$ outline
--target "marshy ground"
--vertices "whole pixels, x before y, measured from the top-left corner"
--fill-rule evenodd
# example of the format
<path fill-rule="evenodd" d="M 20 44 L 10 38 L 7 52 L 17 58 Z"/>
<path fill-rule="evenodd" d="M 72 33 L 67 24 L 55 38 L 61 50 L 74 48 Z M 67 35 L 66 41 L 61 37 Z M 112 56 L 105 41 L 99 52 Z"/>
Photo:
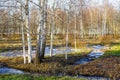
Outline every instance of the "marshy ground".
<path fill-rule="evenodd" d="M 53 57 L 46 56 L 43 62 L 44 63 L 39 64 L 35 64 L 34 61 L 34 57 L 31 64 L 23 64 L 23 58 L 20 56 L 4 57 L 0 57 L 0 62 L 2 65 L 3 66 L 12 68 L 24 71 L 25 74 L 13 75 L 12 74 L 8 75 L 1 75 L 0 77 L 2 80 L 6 79 L 4 80 L 8 79 L 3 77 L 7 76 L 10 79 L 17 78 L 15 79 L 21 80 L 24 76 L 26 79 L 27 80 L 39 80 L 37 79 L 46 80 L 46 79 L 49 80 L 49 79 L 52 80 L 86 80 L 86 78 L 75 78 L 76 75 L 77 76 L 81 75 L 88 76 L 100 76 L 110 78 L 112 80 L 119 80 L 120 78 L 120 44 L 118 43 L 110 43 L 109 45 L 109 49 L 101 50 L 104 51 L 104 55 L 94 60 L 89 62 L 90 63 L 82 64 L 75 64 L 75 62 L 83 58 L 88 56 L 92 49 L 87 49 L 89 48 L 81 47 L 81 50 L 83 51 L 77 52 L 73 52 L 68 54 L 68 60 L 65 59 L 65 55 L 63 54 L 54 55 Z M 101 44 L 99 42 L 97 43 L 88 43 L 91 45 Z M 15 50 L 14 55 L 17 51 L 17 48 L 15 48 Z M 83 42 L 82 44 L 83 47 L 83 44 L 85 45 L 87 44 Z M 9 49 L 9 48 L 7 45 L 7 49 Z M 4 53 L 4 51 L 0 52 L 3 53 Z M 66 77 L 67 76 L 71 76 L 70 77 Z M 13 50 L 10 49 L 12 52 Z M 5 43 L 4 45 L 6 46 Z M 9 55 L 9 50 L 8 53 Z M 7 44 L 9 45 L 11 44 Z M 64 77 L 62 76 L 66 76 Z M 72 77 L 73 75 L 74 77 Z M 103 80 L 105 80 L 104 78 Z M 52 76 L 54 77 L 51 77 Z"/>

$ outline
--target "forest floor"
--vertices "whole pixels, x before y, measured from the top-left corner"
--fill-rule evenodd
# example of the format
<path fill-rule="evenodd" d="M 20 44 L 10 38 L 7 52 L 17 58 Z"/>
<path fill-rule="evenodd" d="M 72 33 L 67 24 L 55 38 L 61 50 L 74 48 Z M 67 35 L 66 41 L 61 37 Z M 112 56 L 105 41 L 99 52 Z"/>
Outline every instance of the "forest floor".
<path fill-rule="evenodd" d="M 86 57 L 90 52 L 90 50 L 87 50 L 86 52 L 86 48 L 84 49 L 82 48 L 86 47 L 86 44 L 94 45 L 99 44 L 105 44 L 98 41 L 90 41 L 86 43 L 87 42 L 82 41 L 76 44 L 84 51 L 80 52 L 74 52 L 68 55 L 68 60 L 65 59 L 65 55 L 64 54 L 56 55 L 52 57 L 50 57 L 46 56 L 43 62 L 44 63 L 39 64 L 35 64 L 34 62 L 34 58 L 32 61 L 34 63 L 28 64 L 23 64 L 23 58 L 21 57 L 0 57 L 0 64 L 1 62 L 3 66 L 6 66 L 12 68 L 18 69 L 23 71 L 28 72 L 31 74 L 35 74 L 40 75 L 43 80 L 47 79 L 48 80 L 83 80 L 85 79 L 80 79 L 76 78 L 66 77 L 67 75 L 74 76 L 80 75 L 89 76 L 97 76 L 108 77 L 114 80 L 119 80 L 120 78 L 120 47 L 119 40 L 116 40 L 116 42 L 108 44 L 110 47 L 110 49 L 104 52 L 106 53 L 101 57 L 97 59 L 86 64 L 77 64 L 79 65 L 74 64 L 74 63 L 82 58 Z M 22 48 L 22 46 L 21 41 L 13 41 L 7 40 L 9 41 L 2 41 L 4 40 L 0 41 L 0 52 L 4 52 L 10 50 L 21 50 Z M 17 80 L 22 80 L 25 75 L 7 75 L 10 79 L 15 78 L 20 78 Z M 54 47 L 57 47 L 59 43 L 59 45 L 60 47 L 64 45 L 64 44 L 65 43 L 61 44 L 64 40 L 58 41 L 56 40 L 55 44 L 54 42 Z M 25 76 L 26 80 L 30 80 L 39 78 L 41 77 L 36 76 L 32 75 L 34 76 L 28 74 L 29 76 L 30 77 L 26 77 Z M 0 75 L 0 79 L 4 80 L 8 80 L 9 79 L 5 78 L 6 75 Z M 51 76 L 66 76 L 64 77 L 49 77 Z M 33 41 L 33 46 L 35 46 L 36 41 Z M 73 44 L 69 44 L 72 46 L 73 46 Z M 105 41 L 103 38 L 103 42 Z M 47 43 L 49 44 L 49 40 Z M 108 41 L 107 39 L 106 42 Z"/>
<path fill-rule="evenodd" d="M 21 57 L 9 58 L 1 57 L 0 60 L 0 64 L 1 62 L 3 66 L 6 66 L 17 69 L 24 71 L 29 75 L 34 74 L 39 74 L 37 75 L 42 76 L 45 78 L 43 79 L 52 80 L 83 80 L 85 79 L 77 78 L 71 77 L 73 78 L 67 77 L 58 77 L 62 74 L 64 76 L 66 76 L 68 72 L 65 72 L 71 70 L 72 67 L 75 61 L 79 60 L 81 58 L 86 56 L 87 54 L 88 53 L 81 54 L 83 53 L 75 53 L 77 54 L 71 53 L 73 54 L 69 54 L 69 57 L 67 61 L 64 57 L 64 55 L 58 55 L 51 57 L 47 57 L 45 58 L 43 63 L 39 64 L 34 64 L 34 60 L 33 59 L 33 63 L 29 64 L 23 64 L 23 58 Z M 57 77 L 53 77 L 53 78 L 49 76 L 59 76 Z M 4 76 L 3 74 L 2 78 Z M 27 73 L 29 72 L 30 74 Z M 50 79 L 47 78 L 52 78 Z M 18 76 L 19 78 L 19 75 Z M 54 78 L 56 79 L 53 79 Z"/>
<path fill-rule="evenodd" d="M 73 53 L 68 55 L 68 60 L 65 59 L 63 54 L 54 56 L 52 57 L 46 57 L 43 62 L 44 63 L 38 64 L 34 64 L 34 60 L 33 58 L 33 63 L 29 64 L 23 64 L 23 59 L 22 57 L 8 58 L 2 58 L 1 56 L 0 61 L 0 63 L 4 64 L 4 66 L 6 66 L 17 69 L 22 70 L 27 72 L 31 72 L 29 73 L 34 74 L 39 73 L 39 75 L 48 76 L 60 76 L 60 75 L 64 76 L 68 75 L 75 76 L 79 75 L 92 76 L 99 76 L 108 77 L 114 80 L 119 80 L 120 78 L 120 44 L 114 45 L 112 45 L 110 49 L 104 52 L 106 53 L 101 57 L 97 59 L 86 64 L 82 64 L 76 65 L 73 63 L 80 59 L 87 56 L 89 52 L 83 53 L 77 52 L 79 53 Z"/>

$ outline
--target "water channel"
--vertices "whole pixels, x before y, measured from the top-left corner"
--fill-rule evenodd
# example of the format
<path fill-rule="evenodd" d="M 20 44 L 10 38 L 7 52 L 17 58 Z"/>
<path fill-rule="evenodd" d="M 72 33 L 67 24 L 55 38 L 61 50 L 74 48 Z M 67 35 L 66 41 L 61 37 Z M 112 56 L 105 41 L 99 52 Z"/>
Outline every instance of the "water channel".
<path fill-rule="evenodd" d="M 104 54 L 105 53 L 101 50 L 106 48 L 107 48 L 107 47 L 99 45 L 94 45 L 96 46 L 89 46 L 89 48 L 92 48 L 92 52 L 89 53 L 87 57 L 81 59 L 75 62 L 75 65 L 82 64 L 84 64 L 89 63 L 89 62 L 94 60 L 98 58 Z M 24 71 L 19 70 L 11 68 L 5 67 L 1 65 L 0 66 L 0 74 L 25 74 Z M 3 57 L 9 57 L 22 56 L 22 52 L 20 51 L 12 51 L 8 52 L 0 53 L 0 56 Z M 87 79 L 88 80 L 109 80 L 111 79 L 103 77 L 95 76 L 85 76 L 79 75 L 78 77 Z M 53 49 L 54 56 L 55 55 L 59 53 L 60 54 L 64 54 L 65 52 L 65 50 L 64 49 L 60 49 L 54 48 L 56 49 Z M 46 48 L 45 52 L 48 53 L 49 53 L 50 49 L 51 48 L 47 47 Z M 69 52 L 74 52 L 74 50 L 70 48 L 69 48 L 68 52 L 71 53 Z M 33 57 L 35 54 L 35 50 L 33 50 Z M 14 53 L 17 52 L 17 54 Z M 48 55 L 47 53 L 46 55 Z"/>

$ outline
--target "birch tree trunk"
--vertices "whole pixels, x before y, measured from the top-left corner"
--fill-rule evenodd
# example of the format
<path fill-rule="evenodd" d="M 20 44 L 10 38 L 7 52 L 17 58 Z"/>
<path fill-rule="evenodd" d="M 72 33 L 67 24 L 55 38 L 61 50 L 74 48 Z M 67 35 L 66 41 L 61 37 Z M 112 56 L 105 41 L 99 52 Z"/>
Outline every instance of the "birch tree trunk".
<path fill-rule="evenodd" d="M 46 31 L 47 21 L 46 17 L 47 19 L 47 12 L 46 14 L 47 4 L 47 0 L 39 0 L 39 5 L 42 7 L 39 9 L 40 15 L 39 25 L 37 31 L 37 40 L 36 53 L 36 62 L 37 64 L 42 62 L 43 59 L 45 54 L 46 40 L 46 36 L 47 32 Z"/>
<path fill-rule="evenodd" d="M 51 34 L 50 47 L 50 56 L 54 55 L 53 54 L 53 39 L 54 27 L 55 23 L 54 22 L 55 19 L 54 18 L 55 13 L 54 9 L 55 5 L 55 0 L 53 2 L 52 10 L 53 12 L 52 21 Z"/>
<path fill-rule="evenodd" d="M 39 10 L 39 14 L 40 12 L 39 16 L 40 20 L 39 18 L 39 25 L 37 29 L 37 40 L 36 53 L 36 63 L 39 63 L 43 60 L 40 58 L 41 52 L 40 54 L 41 50 L 42 38 L 42 33 L 43 23 L 42 19 L 43 21 L 43 14 L 42 16 L 43 12 L 43 2 L 42 4 L 41 0 L 39 0 L 39 4 L 41 8 Z M 43 1 L 44 0 L 42 0 L 42 1 Z"/>
<path fill-rule="evenodd" d="M 89 32 L 89 36 L 92 37 L 93 37 L 93 19 L 92 10 L 89 10 L 90 16 L 90 23 Z"/>
<path fill-rule="evenodd" d="M 104 3 L 104 8 L 103 19 L 102 32 L 102 36 L 106 35 L 106 31 L 107 27 L 106 28 L 107 22 L 106 24 L 107 16 L 107 8 L 108 0 L 103 1 Z"/>
<path fill-rule="evenodd" d="M 21 7 L 21 21 L 22 19 L 21 24 L 21 28 L 22 38 L 22 42 L 23 54 L 24 64 L 28 63 L 26 61 L 26 60 L 25 47 L 25 40 L 24 33 L 24 29 L 23 25 L 24 27 L 23 20 L 23 15 L 22 11 L 23 13 L 22 4 Z"/>
<path fill-rule="evenodd" d="M 66 35 L 66 51 L 65 58 L 67 61 L 68 57 L 68 51 L 67 53 L 68 49 L 68 43 L 69 33 L 68 29 L 69 25 L 69 11 L 67 14 L 67 22 Z"/>
<path fill-rule="evenodd" d="M 42 50 L 42 56 L 40 57 L 44 58 L 45 54 L 46 42 L 47 29 L 47 6 L 48 0 L 44 0 L 44 12 L 43 17 L 44 15 L 44 21 L 43 34 L 43 42 L 42 47 L 43 45 Z"/>
<path fill-rule="evenodd" d="M 26 57 L 25 46 L 25 42 L 24 35 L 24 31 L 23 24 L 21 24 L 22 37 L 22 42 L 23 50 L 23 54 L 24 64 L 28 63 L 26 61 Z"/>
<path fill-rule="evenodd" d="M 106 35 L 106 24 L 107 12 L 106 8 L 105 7 L 105 11 L 103 15 L 103 23 L 102 32 L 102 36 Z"/>
<path fill-rule="evenodd" d="M 54 17 L 52 17 L 52 25 L 51 30 L 51 34 L 50 47 L 50 56 L 54 55 L 53 54 L 53 39 L 54 27 Z"/>
<path fill-rule="evenodd" d="M 28 47 L 28 63 L 31 63 L 32 57 L 31 52 L 32 54 L 32 50 L 31 39 L 30 31 L 29 20 L 29 0 L 26 0 L 25 3 L 25 23 L 27 35 Z"/>
<path fill-rule="evenodd" d="M 74 28 L 74 42 L 75 52 L 77 49 L 77 38 L 76 40 L 77 34 L 77 14 L 75 13 L 74 15 L 75 21 L 74 25 L 75 23 Z M 76 8 L 75 6 L 75 10 L 76 12 Z"/>
<path fill-rule="evenodd" d="M 82 39 L 84 37 L 84 33 L 83 22 L 83 0 L 81 0 L 80 3 L 80 33 Z"/>
<path fill-rule="evenodd" d="M 85 37 L 84 36 L 84 32 L 83 25 L 82 15 L 82 13 L 81 11 L 80 18 L 80 28 L 81 38 Z"/>

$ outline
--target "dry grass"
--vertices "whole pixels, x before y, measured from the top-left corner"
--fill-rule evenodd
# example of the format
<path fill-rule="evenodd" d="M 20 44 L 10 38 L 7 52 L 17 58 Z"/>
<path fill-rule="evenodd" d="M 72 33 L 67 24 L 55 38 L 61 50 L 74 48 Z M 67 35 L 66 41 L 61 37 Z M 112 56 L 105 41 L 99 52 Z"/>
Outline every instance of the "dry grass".
<path fill-rule="evenodd" d="M 83 54 L 79 53 L 69 54 L 69 56 L 68 60 L 65 60 L 64 55 L 59 55 L 52 57 L 47 57 L 45 58 L 43 63 L 39 64 L 34 64 L 34 59 L 32 64 L 23 64 L 23 59 L 22 57 L 12 58 L 0 58 L 0 63 L 4 64 L 6 66 L 22 70 L 27 71 L 33 73 L 34 73 L 38 72 L 39 74 L 46 75 L 59 75 L 61 73 L 64 75 L 79 75 L 79 74 L 83 75 L 100 76 L 109 77 L 114 80 L 120 79 L 120 57 L 118 56 L 108 56 L 108 55 L 104 57 L 102 57 L 98 59 L 87 64 L 79 65 L 74 65 L 74 62 L 86 56 L 88 52 Z"/>
<path fill-rule="evenodd" d="M 67 74 L 65 72 L 66 69 L 68 69 L 66 68 L 71 69 L 67 67 L 73 65 L 75 61 L 79 60 L 80 58 L 85 57 L 87 53 L 81 54 L 82 53 L 77 53 L 75 54 L 69 54 L 68 60 L 67 61 L 64 57 L 64 55 L 62 55 L 51 57 L 47 57 L 45 58 L 43 63 L 39 64 L 34 64 L 34 60 L 33 59 L 33 63 L 29 64 L 23 64 L 23 59 L 22 57 L 10 58 L 0 58 L 0 63 L 4 64 L 6 66 L 22 70 L 30 72 L 35 72 L 33 73 L 37 72 L 41 74 L 48 75 L 59 75 L 59 73 Z"/>
<path fill-rule="evenodd" d="M 73 74 L 77 74 L 88 75 L 95 76 L 93 75 L 98 76 L 102 76 L 109 77 L 114 80 L 119 80 L 120 78 L 120 57 L 105 57 L 107 58 L 102 58 L 94 61 L 87 64 L 75 66 L 73 70 L 71 71 L 74 71 Z"/>

